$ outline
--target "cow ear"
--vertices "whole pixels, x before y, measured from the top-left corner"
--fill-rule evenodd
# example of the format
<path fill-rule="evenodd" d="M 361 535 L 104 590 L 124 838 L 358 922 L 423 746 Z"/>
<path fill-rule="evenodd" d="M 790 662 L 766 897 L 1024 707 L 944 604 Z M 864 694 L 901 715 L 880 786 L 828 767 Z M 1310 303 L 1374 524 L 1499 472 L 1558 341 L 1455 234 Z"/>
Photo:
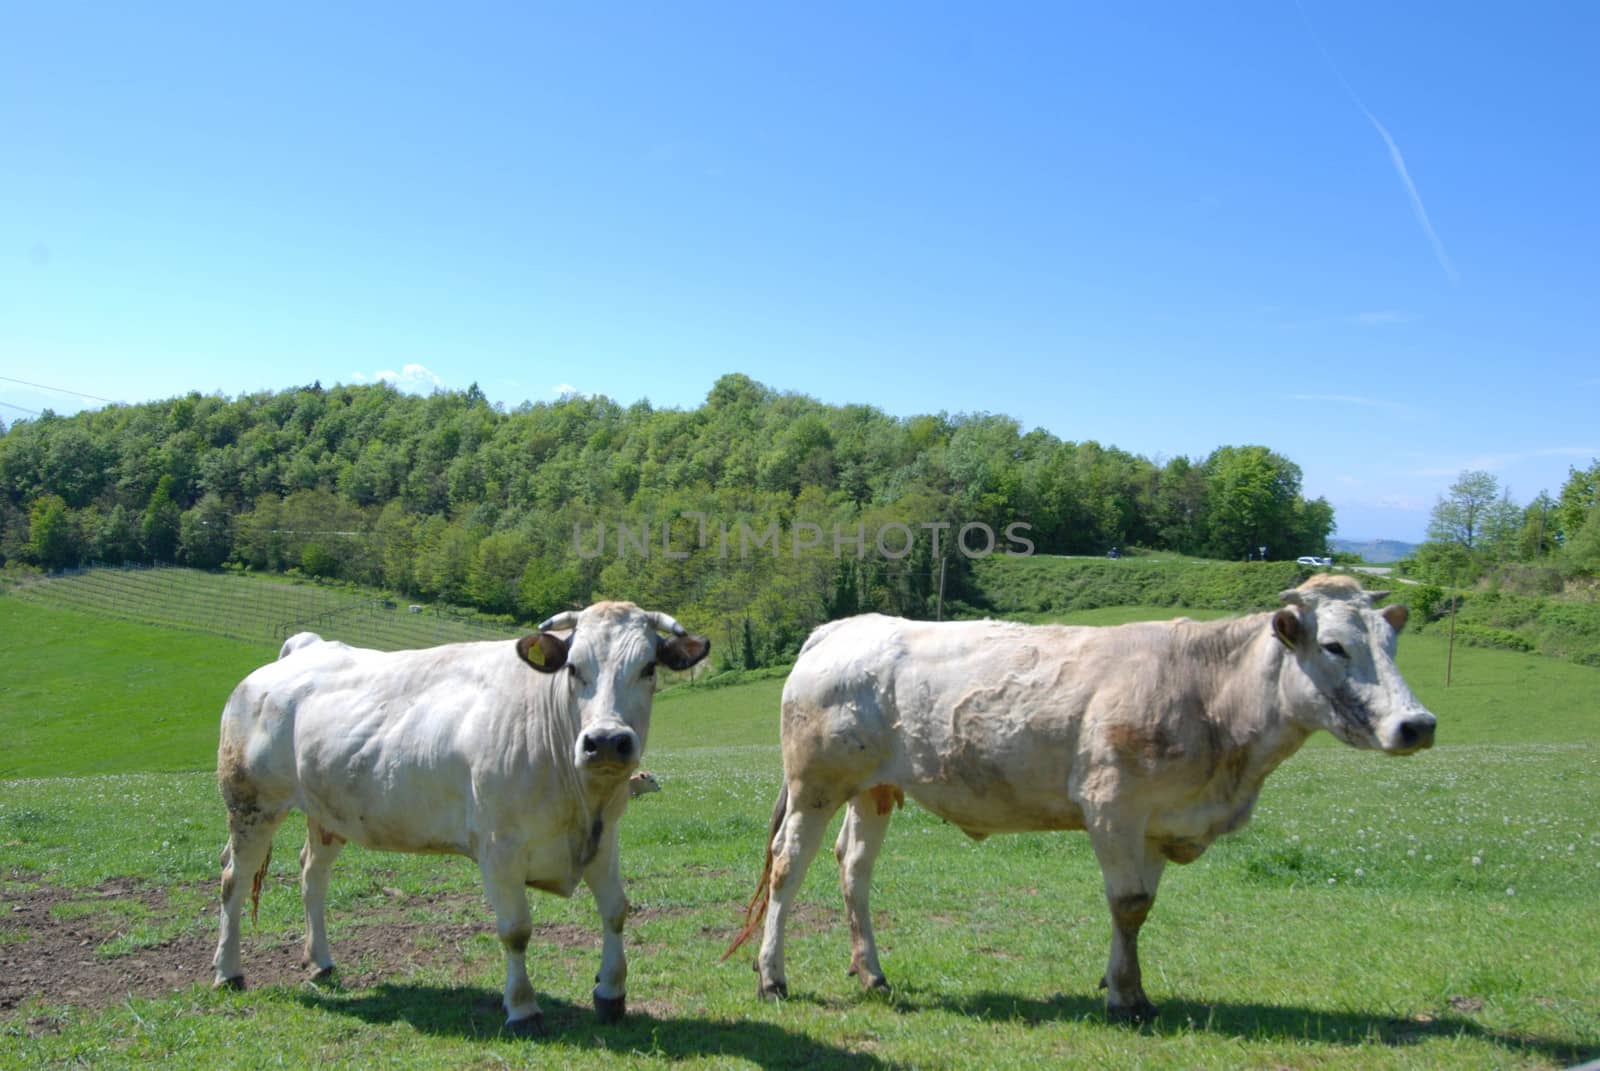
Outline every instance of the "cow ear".
<path fill-rule="evenodd" d="M 711 643 L 707 637 L 693 634 L 687 634 L 667 639 L 660 643 L 657 650 L 658 660 L 669 668 L 675 671 L 685 670 L 699 662 L 709 653 Z"/>
<path fill-rule="evenodd" d="M 544 673 L 550 673 L 560 669 L 566 663 L 568 652 L 568 645 L 566 640 L 550 632 L 541 632 L 518 639 L 516 647 L 519 657 L 534 669 Z"/>
<path fill-rule="evenodd" d="M 1397 634 L 1402 631 L 1408 621 L 1409 613 L 1408 608 L 1403 605 L 1395 605 L 1386 607 L 1379 611 L 1381 615 Z"/>
<path fill-rule="evenodd" d="M 1295 610 L 1286 608 L 1274 612 L 1272 620 L 1272 628 L 1277 639 L 1290 649 L 1294 649 L 1299 645 L 1304 633 L 1304 628 L 1299 615 Z"/>

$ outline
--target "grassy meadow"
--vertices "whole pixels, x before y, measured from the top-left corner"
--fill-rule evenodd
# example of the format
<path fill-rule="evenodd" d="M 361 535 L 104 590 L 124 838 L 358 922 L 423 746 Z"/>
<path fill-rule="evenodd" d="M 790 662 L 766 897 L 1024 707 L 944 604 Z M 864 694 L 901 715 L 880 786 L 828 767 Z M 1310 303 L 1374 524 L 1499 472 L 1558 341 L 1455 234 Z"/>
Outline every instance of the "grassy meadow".
<path fill-rule="evenodd" d="M 304 630 L 386 651 L 517 635 L 517 629 L 498 619 L 468 611 L 429 605 L 412 612 L 406 600 L 377 593 L 267 574 L 242 574 L 163 566 L 156 568 L 101 567 L 24 582 L 10 592 L 19 600 L 44 607 L 75 611 L 99 618 L 147 624 L 270 645 L 274 653 L 286 636 Z"/>
<path fill-rule="evenodd" d="M 0 1006 L 0 1067 L 94 1065 L 468 1067 L 1040 1067 L 1563 1067 L 1600 1054 L 1600 671 L 1517 652 L 1459 648 L 1447 690 L 1442 636 L 1405 637 L 1401 668 L 1440 720 L 1440 746 L 1408 760 L 1350 751 L 1322 735 L 1269 780 L 1253 823 L 1189 867 L 1170 867 L 1140 943 L 1147 989 L 1163 1014 L 1144 1029 L 1107 1025 L 1097 985 L 1110 927 L 1094 856 L 1082 835 L 1018 835 L 976 843 L 912 805 L 896 817 L 874 878 L 874 910 L 891 996 L 864 996 L 845 974 L 849 943 L 832 858 L 824 851 L 810 871 L 789 941 L 790 1002 L 758 1004 L 750 950 L 717 962 L 755 882 L 779 770 L 775 719 L 781 678 L 721 688 L 675 687 L 658 697 L 646 761 L 665 789 L 634 803 L 623 826 L 623 867 L 635 913 L 629 924 L 629 1018 L 618 1027 L 597 1027 L 588 1002 L 600 944 L 592 901 L 531 894 L 536 931 L 528 962 L 552 1035 L 533 1042 L 500 1035 L 503 959 L 470 862 L 346 850 L 335 869 L 328 914 L 339 979 L 317 988 L 276 967 L 296 956 L 302 924 L 294 864 L 304 825 L 293 816 L 280 831 L 257 925 L 246 925 L 245 973 L 266 983 L 237 994 L 208 989 L 222 812 L 210 770 L 219 707 L 237 678 L 275 649 L 0 599 L 0 891 L 16 913 L 0 909 L 0 975 L 30 969 L 27 947 L 45 932 L 11 922 L 49 888 L 48 918 L 87 936 L 68 956 L 131 979 L 104 992 Z M 1181 612 L 1116 608 L 1066 616 L 1096 624 Z M 146 968 L 174 975 L 165 988 L 133 985 Z"/>

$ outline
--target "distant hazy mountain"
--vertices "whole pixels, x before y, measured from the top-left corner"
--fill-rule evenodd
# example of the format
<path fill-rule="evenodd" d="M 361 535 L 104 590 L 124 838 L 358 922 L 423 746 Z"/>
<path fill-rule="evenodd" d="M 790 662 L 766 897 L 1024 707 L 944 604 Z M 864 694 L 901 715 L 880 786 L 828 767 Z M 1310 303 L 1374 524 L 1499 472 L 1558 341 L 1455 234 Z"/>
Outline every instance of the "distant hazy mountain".
<path fill-rule="evenodd" d="M 1387 563 L 1411 556 L 1417 548 L 1416 544 L 1392 540 L 1379 539 L 1363 541 L 1337 538 L 1332 538 L 1328 541 L 1334 551 L 1360 554 L 1364 560 L 1374 563 Z"/>

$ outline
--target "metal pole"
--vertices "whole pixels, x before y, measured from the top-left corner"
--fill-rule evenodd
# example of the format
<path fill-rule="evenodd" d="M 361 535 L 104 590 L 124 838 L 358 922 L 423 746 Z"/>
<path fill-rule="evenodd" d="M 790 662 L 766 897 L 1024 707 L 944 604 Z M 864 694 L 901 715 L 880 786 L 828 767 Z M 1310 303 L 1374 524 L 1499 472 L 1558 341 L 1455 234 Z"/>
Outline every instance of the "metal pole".
<path fill-rule="evenodd" d="M 939 577 L 939 584 L 936 611 L 936 621 L 942 621 L 942 608 L 944 595 L 946 567 L 947 557 L 941 557 Z"/>

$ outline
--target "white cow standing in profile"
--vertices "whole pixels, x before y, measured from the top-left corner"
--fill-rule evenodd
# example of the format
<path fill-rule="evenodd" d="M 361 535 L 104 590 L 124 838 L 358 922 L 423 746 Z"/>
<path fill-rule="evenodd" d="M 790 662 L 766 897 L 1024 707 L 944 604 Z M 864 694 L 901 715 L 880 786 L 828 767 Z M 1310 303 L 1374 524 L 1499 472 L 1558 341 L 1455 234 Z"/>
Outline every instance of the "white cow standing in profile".
<path fill-rule="evenodd" d="M 309 829 L 300 868 L 306 920 L 305 960 L 322 975 L 333 969 L 323 915 L 330 868 L 347 840 L 373 849 L 465 855 L 478 863 L 508 961 L 504 1000 L 510 1030 L 541 1033 L 544 1020 L 526 972 L 525 949 L 532 933 L 526 887 L 569 896 L 581 878 L 594 893 L 603 925 L 603 952 L 593 1000 L 600 1020 L 613 1022 L 624 1014 L 626 965 L 621 936 L 628 908 L 620 878 L 617 829 L 647 739 L 657 664 L 683 670 L 706 657 L 710 641 L 688 633 L 669 616 L 613 601 L 556 616 L 521 640 L 456 644 L 415 651 L 378 652 L 301 634 L 286 642 L 279 660 L 255 670 L 234 690 L 222 713 L 217 773 L 227 811 L 229 836 L 223 856 L 220 938 L 214 961 L 216 985 L 242 987 L 240 928 L 247 895 L 256 902 L 276 828 L 292 807 L 305 812 Z"/>
<path fill-rule="evenodd" d="M 783 931 L 797 892 L 834 812 L 849 804 L 836 847 L 851 936 L 850 970 L 866 988 L 886 988 L 867 905 L 871 875 L 895 805 L 908 796 L 979 840 L 995 832 L 1086 830 L 1102 870 L 1114 930 L 1103 985 L 1110 1018 L 1144 1020 L 1156 1014 L 1143 989 L 1136 942 L 1166 863 L 1189 864 L 1217 838 L 1246 824 L 1265 778 L 1315 731 L 1324 728 L 1349 745 L 1403 756 L 1432 745 L 1436 721 L 1409 690 L 1393 662 L 1396 638 L 1408 618 L 1405 607 L 1371 608 L 1374 598 L 1349 577 L 1322 575 L 1282 594 L 1285 608 L 1240 619 L 1201 623 L 1185 620 L 1106 627 L 1031 626 L 990 621 L 935 624 L 869 614 L 820 626 L 806 642 L 783 690 L 781 724 L 784 783 L 774 811 L 763 876 L 730 954 L 766 920 L 756 965 L 762 997 L 787 997 Z"/>

